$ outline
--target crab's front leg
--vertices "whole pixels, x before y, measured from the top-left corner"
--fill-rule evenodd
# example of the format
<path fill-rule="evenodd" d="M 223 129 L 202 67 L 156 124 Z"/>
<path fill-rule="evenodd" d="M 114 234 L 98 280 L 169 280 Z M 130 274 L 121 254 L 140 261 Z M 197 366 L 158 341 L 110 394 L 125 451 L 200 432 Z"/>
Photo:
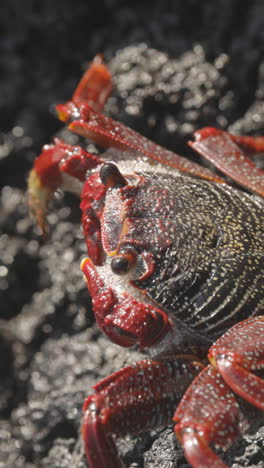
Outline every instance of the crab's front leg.
<path fill-rule="evenodd" d="M 175 428 L 175 432 L 182 442 L 186 457 L 191 465 L 195 468 L 226 468 L 226 466 L 211 448 L 211 443 L 225 450 L 229 447 L 236 438 L 245 432 L 256 418 L 263 421 L 263 412 L 258 410 L 253 412 L 253 408 L 246 404 L 242 404 L 240 399 L 235 395 L 238 394 L 257 408 L 264 410 L 264 345 L 263 341 L 264 329 L 264 317 L 256 317 L 247 320 L 233 327 L 220 338 L 212 347 L 209 352 L 209 358 L 213 364 L 204 369 L 193 382 L 185 394 L 174 416 L 174 420 L 178 423 Z M 255 375 L 255 371 L 260 375 Z"/>
<path fill-rule="evenodd" d="M 73 178 L 84 182 L 87 171 L 99 165 L 103 162 L 99 157 L 87 152 L 78 146 L 71 146 L 56 138 L 54 144 L 45 145 L 41 153 L 35 161 L 34 166 L 29 175 L 28 184 L 28 201 L 30 210 L 32 214 L 36 219 L 44 237 L 46 234 L 46 216 L 48 204 L 54 193 L 59 187 L 63 187 L 65 180 L 64 173 L 69 175 Z"/>
<path fill-rule="evenodd" d="M 122 468 L 123 464 L 118 454 L 113 435 L 121 436 L 130 433 L 139 433 L 169 424 L 174 410 L 182 395 L 193 378 L 201 368 L 201 364 L 179 358 L 178 360 L 160 361 L 144 360 L 124 368 L 94 386 L 95 393 L 88 397 L 84 405 L 83 435 L 86 453 L 90 468 Z"/>
<path fill-rule="evenodd" d="M 55 139 L 54 144 L 45 145 L 41 153 L 35 161 L 34 166 L 29 176 L 28 185 L 28 190 L 29 206 L 39 225 L 44 236 L 46 232 L 46 224 L 45 220 L 48 202 L 52 198 L 54 191 L 63 186 L 64 180 L 63 174 L 67 174 L 83 182 L 85 180 L 87 171 L 103 163 L 96 155 L 88 153 L 78 146 L 72 146 L 67 144 L 59 139 Z M 65 122 L 74 115 L 78 114 L 78 106 L 85 104 L 97 111 L 101 111 L 105 104 L 112 89 L 112 80 L 110 72 L 101 58 L 98 54 L 88 68 L 77 87 L 73 95 L 71 100 L 64 104 L 60 104 L 56 106 L 58 117 Z"/>

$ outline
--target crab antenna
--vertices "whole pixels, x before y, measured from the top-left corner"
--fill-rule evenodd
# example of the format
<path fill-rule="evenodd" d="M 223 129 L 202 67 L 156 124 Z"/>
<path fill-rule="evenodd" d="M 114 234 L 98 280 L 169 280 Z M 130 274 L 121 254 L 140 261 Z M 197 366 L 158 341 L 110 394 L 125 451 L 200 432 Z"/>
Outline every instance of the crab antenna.
<path fill-rule="evenodd" d="M 111 163 L 105 163 L 101 168 L 100 172 L 100 176 L 102 183 L 107 187 L 105 188 L 115 187 L 117 188 L 126 186 L 127 185 L 127 181 L 126 180 L 120 172 L 118 168 L 115 164 Z"/>

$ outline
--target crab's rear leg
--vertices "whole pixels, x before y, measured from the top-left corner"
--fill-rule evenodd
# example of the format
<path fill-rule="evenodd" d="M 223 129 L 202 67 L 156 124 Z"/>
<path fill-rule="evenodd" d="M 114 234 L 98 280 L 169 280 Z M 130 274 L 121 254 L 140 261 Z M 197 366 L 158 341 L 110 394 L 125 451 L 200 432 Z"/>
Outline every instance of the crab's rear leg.
<path fill-rule="evenodd" d="M 247 401 L 260 409 L 264 411 L 264 381 L 253 372 L 264 370 L 264 316 L 259 316 L 244 321 L 234 326 L 227 332 L 211 347 L 208 357 L 212 364 L 215 365 L 221 375 L 227 384 L 238 394 Z"/>
<path fill-rule="evenodd" d="M 238 137 L 218 129 L 209 127 L 206 127 L 194 133 L 195 141 L 188 144 L 221 171 L 239 184 L 264 197 L 264 171 L 256 166 L 254 162 L 247 157 L 246 153 L 259 153 L 264 151 L 264 137 Z"/>
<path fill-rule="evenodd" d="M 90 468 L 122 468 L 123 464 L 118 454 L 113 435 L 121 436 L 130 433 L 139 433 L 169 424 L 174 410 L 182 395 L 193 378 L 201 368 L 201 364 L 179 358 L 178 360 L 166 361 L 160 361 L 144 360 L 124 368 L 94 386 L 95 393 L 87 398 L 84 407 L 83 435 L 86 453 Z"/>
<path fill-rule="evenodd" d="M 175 428 L 175 432 L 182 442 L 186 457 L 191 465 L 195 468 L 222 468 L 227 467 L 209 445 L 215 445 L 223 449 L 227 449 L 237 437 L 245 432 L 256 417 L 263 420 L 263 413 L 257 409 L 253 413 L 253 408 L 249 409 L 249 405 L 241 405 L 241 400 L 235 395 L 234 391 L 258 408 L 264 409 L 264 383 L 260 376 L 254 375 L 251 371 L 259 371 L 264 377 L 264 364 L 263 360 L 264 350 L 263 340 L 264 322 L 262 317 L 257 317 L 245 321 L 235 326 L 215 343 L 209 353 L 209 357 L 215 366 L 210 365 L 199 374 L 185 394 L 174 416 L 174 420 L 178 423 Z"/>

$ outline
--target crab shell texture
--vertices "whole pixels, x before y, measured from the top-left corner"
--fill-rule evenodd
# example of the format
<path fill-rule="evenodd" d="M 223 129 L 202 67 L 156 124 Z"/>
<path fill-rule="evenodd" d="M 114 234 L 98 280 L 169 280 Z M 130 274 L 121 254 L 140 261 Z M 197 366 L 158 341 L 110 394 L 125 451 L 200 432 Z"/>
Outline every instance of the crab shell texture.
<path fill-rule="evenodd" d="M 143 158 L 135 159 L 135 155 L 126 153 L 124 161 L 122 151 L 107 150 L 105 158 L 114 159 L 127 184 L 109 186 L 105 192 L 100 185 L 100 169 L 93 170 L 82 191 L 82 208 L 91 192 L 91 184 L 97 181 L 97 193 L 101 193 L 100 198 L 95 200 L 94 205 L 100 214 L 101 238 L 100 254 L 95 256 L 91 244 L 87 242 L 88 254 L 96 265 L 97 272 L 105 284 L 113 289 L 117 297 L 124 293 L 142 303 L 148 303 L 165 312 L 171 325 L 160 342 L 150 347 L 150 352 L 155 355 L 162 353 L 169 354 L 180 348 L 185 351 L 195 343 L 206 347 L 227 329 L 239 321 L 247 318 L 250 310 L 251 316 L 261 314 L 264 292 L 263 276 L 264 272 L 263 254 L 264 218 L 261 198 L 237 190 L 226 184 L 215 183 L 184 175 L 175 169 L 158 164 L 151 164 Z M 117 271 L 113 266 L 119 258 L 129 258 L 126 267 Z M 118 336 L 126 333 L 121 320 L 115 337 L 109 335 L 110 339 L 120 344 Z"/>

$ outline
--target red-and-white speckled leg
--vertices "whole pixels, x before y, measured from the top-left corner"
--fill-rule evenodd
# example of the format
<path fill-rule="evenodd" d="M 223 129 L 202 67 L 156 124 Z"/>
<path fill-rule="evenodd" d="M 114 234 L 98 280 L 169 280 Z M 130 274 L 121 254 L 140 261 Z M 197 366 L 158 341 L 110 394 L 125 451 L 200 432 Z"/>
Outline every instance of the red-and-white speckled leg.
<path fill-rule="evenodd" d="M 182 395 L 195 375 L 200 371 L 202 365 L 180 358 L 174 361 L 160 361 L 144 360 L 124 368 L 94 386 L 95 393 L 87 398 L 84 407 L 83 435 L 86 453 L 90 468 L 122 468 L 123 464 L 120 458 L 112 434 L 119 436 L 129 433 L 138 433 L 159 427 L 170 423 L 174 410 Z"/>
<path fill-rule="evenodd" d="M 234 326 L 219 339 L 211 348 L 209 352 L 209 359 L 217 368 L 225 382 L 238 394 L 247 401 L 260 409 L 264 410 L 264 381 L 252 372 L 264 369 L 264 316 L 259 316 L 244 321 Z"/>
<path fill-rule="evenodd" d="M 212 443 L 226 450 L 232 443 L 248 426 L 246 421 L 237 403 L 234 393 L 222 379 L 219 373 L 213 366 L 209 365 L 201 372 L 188 389 L 176 411 L 173 420 L 178 423 L 175 427 L 176 436 L 181 440 L 186 458 L 193 468 L 227 468 L 223 462 L 209 446 Z"/>
<path fill-rule="evenodd" d="M 85 151 L 80 146 L 71 146 L 56 138 L 54 144 L 44 146 L 41 153 L 35 161 L 34 166 L 30 173 L 28 183 L 28 196 L 30 209 L 32 214 L 36 218 L 44 237 L 46 236 L 46 215 L 48 203 L 54 193 L 63 183 L 63 172 L 83 182 L 86 178 L 86 172 L 104 162 L 98 157 Z M 102 110 L 112 89 L 112 80 L 110 72 L 103 62 L 102 58 L 98 55 L 90 65 L 78 85 L 72 97 L 72 100 L 64 104 L 60 104 L 56 106 L 58 116 L 62 121 L 67 122 L 74 116 L 79 115 L 78 106 L 85 104 L 98 111 Z"/>
<path fill-rule="evenodd" d="M 221 183 L 225 182 L 222 178 L 210 170 L 158 145 L 120 122 L 114 120 L 109 117 L 98 112 L 85 103 L 78 107 L 79 115 L 77 113 L 77 118 L 73 117 L 76 113 L 72 113 L 71 121 L 68 127 L 71 131 L 87 138 L 91 139 L 102 146 L 107 147 L 116 148 L 125 151 L 132 151 L 169 166 L 205 179 Z"/>
<path fill-rule="evenodd" d="M 213 164 L 217 168 L 239 184 L 262 196 L 264 195 L 264 171 L 256 166 L 256 164 L 246 155 L 254 152 L 258 153 L 264 151 L 264 137 L 258 137 L 255 139 L 252 137 L 237 137 L 221 130 L 211 127 L 206 127 L 194 132 L 195 142 L 189 142 L 190 146 Z"/>
<path fill-rule="evenodd" d="M 30 209 L 37 221 L 45 238 L 46 230 L 46 216 L 48 204 L 54 193 L 63 183 L 63 174 L 65 173 L 83 182 L 85 179 L 87 171 L 103 163 L 99 157 L 87 152 L 78 146 L 73 146 L 65 143 L 61 140 L 55 139 L 54 144 L 46 145 L 43 147 L 42 151 L 34 163 L 34 166 L 30 173 L 28 181 L 28 201 Z"/>
<path fill-rule="evenodd" d="M 198 376 L 189 387 L 176 411 L 173 420 L 178 423 L 175 427 L 175 432 L 182 442 L 186 458 L 194 468 L 222 468 L 227 467 L 211 448 L 211 444 L 226 450 L 237 437 L 245 432 L 251 423 L 252 411 L 248 412 L 240 406 L 237 394 L 257 408 L 264 409 L 264 383 L 262 379 L 264 374 L 264 317 L 260 316 L 246 320 L 234 326 L 221 337 L 211 348 L 208 356 L 213 365 L 207 366 Z M 255 370 L 260 375 L 254 375 Z"/>

